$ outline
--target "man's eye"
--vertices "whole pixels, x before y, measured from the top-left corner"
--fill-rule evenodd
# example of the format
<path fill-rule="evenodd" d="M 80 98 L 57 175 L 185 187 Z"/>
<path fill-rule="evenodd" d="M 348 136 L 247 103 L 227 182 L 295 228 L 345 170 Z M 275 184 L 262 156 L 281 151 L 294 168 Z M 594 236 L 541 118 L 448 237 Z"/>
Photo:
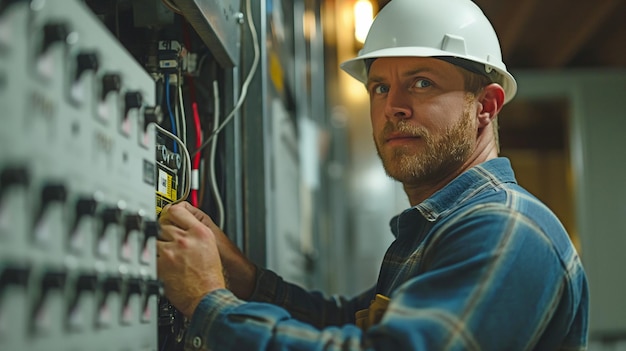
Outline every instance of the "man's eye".
<path fill-rule="evenodd" d="M 424 88 L 429 87 L 433 84 L 431 82 L 425 79 L 418 79 L 415 83 L 415 87 L 420 88 Z"/>
<path fill-rule="evenodd" d="M 378 85 L 374 87 L 373 91 L 377 94 L 383 94 L 388 92 L 389 90 L 387 86 L 383 85 Z"/>

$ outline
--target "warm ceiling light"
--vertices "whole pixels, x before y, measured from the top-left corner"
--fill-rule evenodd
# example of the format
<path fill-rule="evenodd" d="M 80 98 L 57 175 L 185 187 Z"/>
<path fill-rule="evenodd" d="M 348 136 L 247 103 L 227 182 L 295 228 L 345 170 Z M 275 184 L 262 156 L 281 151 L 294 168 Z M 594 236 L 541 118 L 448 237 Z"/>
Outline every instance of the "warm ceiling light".
<path fill-rule="evenodd" d="M 354 5 L 355 36 L 355 39 L 360 43 L 364 43 L 368 32 L 371 25 L 373 21 L 373 6 L 370 0 L 357 0 Z"/>

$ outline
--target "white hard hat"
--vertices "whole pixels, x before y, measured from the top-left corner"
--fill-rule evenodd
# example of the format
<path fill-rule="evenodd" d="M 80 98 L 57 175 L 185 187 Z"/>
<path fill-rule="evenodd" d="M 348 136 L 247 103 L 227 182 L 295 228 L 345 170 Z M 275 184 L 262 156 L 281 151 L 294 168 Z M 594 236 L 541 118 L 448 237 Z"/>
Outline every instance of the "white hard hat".
<path fill-rule="evenodd" d="M 366 60 L 384 57 L 437 57 L 470 70 L 487 76 L 502 86 L 505 92 L 505 104 L 515 96 L 517 84 L 503 62 L 498 38 L 491 24 L 480 9 L 471 0 L 391 0 L 377 15 L 371 27 L 363 47 L 359 52 L 358 56 L 341 64 L 341 68 L 356 79 L 364 83 L 367 81 Z"/>

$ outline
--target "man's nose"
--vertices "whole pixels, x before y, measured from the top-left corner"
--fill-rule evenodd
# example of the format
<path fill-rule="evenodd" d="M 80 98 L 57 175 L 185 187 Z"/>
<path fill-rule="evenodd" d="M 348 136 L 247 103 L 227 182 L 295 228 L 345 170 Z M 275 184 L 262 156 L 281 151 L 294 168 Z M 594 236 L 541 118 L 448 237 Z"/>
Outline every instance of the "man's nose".
<path fill-rule="evenodd" d="M 392 119 L 406 119 L 411 117 L 412 113 L 411 100 L 407 92 L 403 91 L 400 89 L 390 89 L 387 95 L 385 109 L 385 114 L 387 118 Z"/>

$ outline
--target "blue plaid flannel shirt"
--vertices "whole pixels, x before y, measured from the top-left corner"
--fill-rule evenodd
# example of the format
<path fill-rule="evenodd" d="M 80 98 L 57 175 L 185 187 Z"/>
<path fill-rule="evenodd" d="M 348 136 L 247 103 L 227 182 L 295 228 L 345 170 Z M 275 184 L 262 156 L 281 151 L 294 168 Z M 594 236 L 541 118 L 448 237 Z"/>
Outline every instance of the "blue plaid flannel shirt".
<path fill-rule="evenodd" d="M 578 255 L 559 221 L 541 202 L 517 185 L 508 158 L 496 158 L 468 170 L 425 201 L 391 219 L 391 229 L 396 238 L 386 253 L 376 286 L 354 298 L 326 297 L 318 292 L 309 292 L 285 282 L 272 271 L 258 269 L 257 287 L 251 302 L 242 301 L 226 290 L 217 290 L 205 296 L 193 315 L 185 340 L 185 348 L 191 350 L 430 350 L 586 350 L 589 299 L 586 277 Z M 354 325 L 356 311 L 366 308 L 377 293 L 390 297 L 391 301 L 379 323 L 364 331 Z"/>

